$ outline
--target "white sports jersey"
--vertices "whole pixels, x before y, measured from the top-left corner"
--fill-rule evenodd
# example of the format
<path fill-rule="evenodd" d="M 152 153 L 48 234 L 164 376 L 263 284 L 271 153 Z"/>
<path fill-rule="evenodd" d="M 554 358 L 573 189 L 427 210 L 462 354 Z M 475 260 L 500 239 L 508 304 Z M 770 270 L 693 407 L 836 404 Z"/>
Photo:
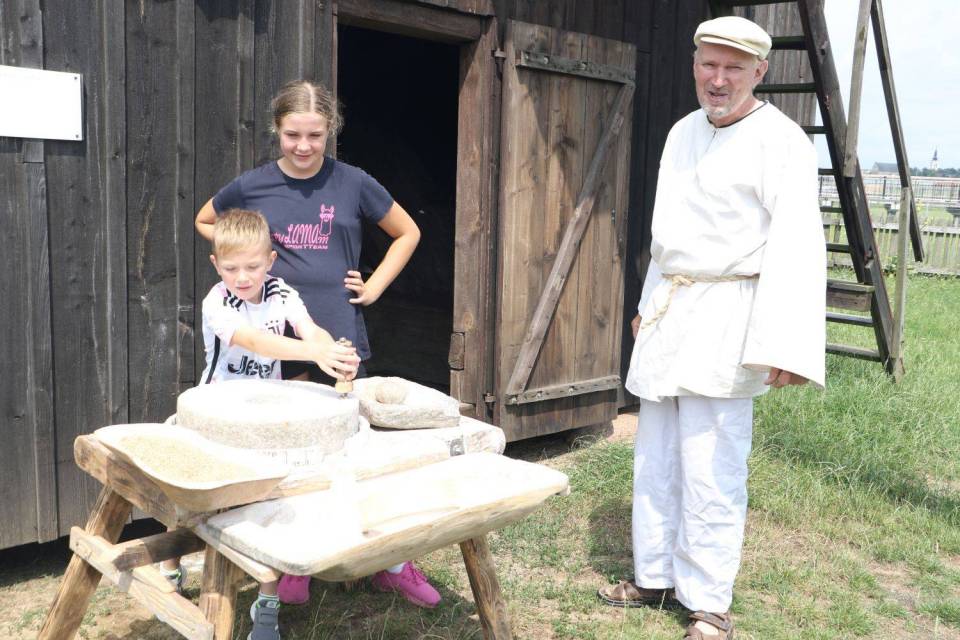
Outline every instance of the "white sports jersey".
<path fill-rule="evenodd" d="M 268 276 L 264 284 L 261 303 L 253 304 L 242 300 L 231 293 L 222 281 L 215 285 L 204 299 L 202 304 L 203 334 L 206 356 L 206 366 L 201 379 L 202 384 L 234 379 L 262 378 L 267 379 L 281 379 L 280 364 L 276 359 L 258 355 L 239 346 L 232 346 L 231 342 L 235 331 L 242 326 L 248 326 L 258 331 L 264 331 L 283 336 L 286 322 L 295 328 L 309 316 L 298 293 L 280 278 Z"/>

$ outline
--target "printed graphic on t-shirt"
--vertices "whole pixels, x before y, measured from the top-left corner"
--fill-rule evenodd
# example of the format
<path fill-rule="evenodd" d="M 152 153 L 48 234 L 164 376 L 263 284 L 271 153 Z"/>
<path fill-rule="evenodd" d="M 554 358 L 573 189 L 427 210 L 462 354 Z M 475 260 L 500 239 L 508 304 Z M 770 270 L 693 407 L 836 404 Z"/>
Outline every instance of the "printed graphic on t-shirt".
<path fill-rule="evenodd" d="M 286 234 L 279 232 L 273 233 L 273 241 L 289 250 L 314 250 L 327 251 L 329 239 L 332 232 L 335 213 L 335 205 L 320 204 L 319 223 L 288 224 Z"/>

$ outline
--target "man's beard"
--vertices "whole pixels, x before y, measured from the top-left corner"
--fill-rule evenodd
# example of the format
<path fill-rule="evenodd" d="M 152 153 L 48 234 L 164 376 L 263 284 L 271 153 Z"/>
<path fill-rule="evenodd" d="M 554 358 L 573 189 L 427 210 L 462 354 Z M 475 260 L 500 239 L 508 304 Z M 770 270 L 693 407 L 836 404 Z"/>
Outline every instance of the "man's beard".
<path fill-rule="evenodd" d="M 723 118 L 733 111 L 733 106 L 729 105 L 725 106 L 717 106 L 717 107 L 706 105 L 701 105 L 709 118 Z"/>

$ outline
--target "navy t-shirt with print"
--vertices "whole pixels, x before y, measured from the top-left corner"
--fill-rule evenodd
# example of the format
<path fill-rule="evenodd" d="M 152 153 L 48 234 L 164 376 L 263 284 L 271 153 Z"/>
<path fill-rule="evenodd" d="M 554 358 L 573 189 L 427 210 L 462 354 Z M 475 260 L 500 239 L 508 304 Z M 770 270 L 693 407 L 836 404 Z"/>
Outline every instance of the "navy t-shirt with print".
<path fill-rule="evenodd" d="M 234 207 L 262 212 L 269 223 L 273 244 L 278 256 L 270 274 L 280 277 L 298 291 L 314 322 L 329 332 L 334 338 L 345 337 L 352 341 L 362 359 L 369 359 L 370 351 L 360 306 L 348 302 L 354 295 L 343 283 L 347 270 L 358 269 L 362 236 L 361 221 L 377 224 L 395 202 L 384 187 L 362 170 L 326 156 L 321 169 L 313 178 L 299 179 L 285 175 L 275 161 L 245 172 L 223 188 L 213 197 L 213 207 L 218 214 Z"/>

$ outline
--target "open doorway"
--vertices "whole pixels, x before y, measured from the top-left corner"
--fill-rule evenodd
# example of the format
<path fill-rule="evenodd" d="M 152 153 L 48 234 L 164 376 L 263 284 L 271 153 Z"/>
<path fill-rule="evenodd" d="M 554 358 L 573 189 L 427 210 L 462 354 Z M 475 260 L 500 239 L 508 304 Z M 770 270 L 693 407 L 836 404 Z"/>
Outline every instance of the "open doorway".
<path fill-rule="evenodd" d="M 421 230 L 421 241 L 410 263 L 377 302 L 363 310 L 373 355 L 366 365 L 369 375 L 396 375 L 448 391 L 450 377 L 448 355 L 453 319 L 459 65 L 459 47 L 351 26 L 338 26 L 337 89 L 346 124 L 337 141 L 337 158 L 361 168 L 377 179 L 410 214 Z M 360 269 L 366 279 L 382 258 L 390 238 L 378 228 L 368 227 L 364 232 Z"/>

